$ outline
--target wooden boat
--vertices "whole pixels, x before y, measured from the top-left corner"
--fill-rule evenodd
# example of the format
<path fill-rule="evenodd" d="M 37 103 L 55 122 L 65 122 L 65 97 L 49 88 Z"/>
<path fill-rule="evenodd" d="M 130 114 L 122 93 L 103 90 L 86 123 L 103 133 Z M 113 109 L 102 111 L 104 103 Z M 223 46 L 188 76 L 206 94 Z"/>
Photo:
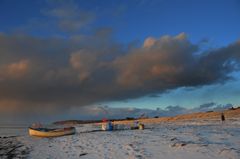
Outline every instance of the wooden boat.
<path fill-rule="evenodd" d="M 46 137 L 56 137 L 60 136 L 69 135 L 75 134 L 76 130 L 75 131 L 75 127 L 61 128 L 52 129 L 46 128 L 35 128 L 29 127 L 29 135 L 31 136 Z"/>

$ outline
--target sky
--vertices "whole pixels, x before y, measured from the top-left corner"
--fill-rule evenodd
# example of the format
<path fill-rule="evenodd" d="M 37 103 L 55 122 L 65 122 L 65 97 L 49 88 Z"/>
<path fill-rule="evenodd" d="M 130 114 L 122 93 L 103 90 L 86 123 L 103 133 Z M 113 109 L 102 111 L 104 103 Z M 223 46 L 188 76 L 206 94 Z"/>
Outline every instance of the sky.
<path fill-rule="evenodd" d="M 82 1 L 68 0 L 0 0 L 0 113 L 3 120 L 9 118 L 13 120 L 39 120 L 43 118 L 54 120 L 76 118 L 93 119 L 105 116 L 114 117 L 125 117 L 131 115 L 137 116 L 148 112 L 149 116 L 157 115 L 162 116 L 205 110 L 205 104 L 210 109 L 217 109 L 240 105 L 240 62 L 240 0 L 186 0 L 182 1 L 176 0 L 118 0 L 114 1 L 106 0 L 101 1 L 97 0 Z"/>

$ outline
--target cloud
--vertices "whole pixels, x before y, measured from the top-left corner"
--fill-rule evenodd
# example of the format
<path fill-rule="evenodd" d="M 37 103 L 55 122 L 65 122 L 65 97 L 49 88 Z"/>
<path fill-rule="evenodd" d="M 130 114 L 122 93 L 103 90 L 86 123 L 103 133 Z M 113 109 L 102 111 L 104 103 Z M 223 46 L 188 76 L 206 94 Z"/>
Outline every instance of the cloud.
<path fill-rule="evenodd" d="M 79 79 L 82 80 L 87 79 L 91 74 L 97 66 L 97 56 L 91 52 L 88 52 L 88 50 L 79 50 L 79 51 L 72 53 L 70 59 L 70 63 L 73 68 L 79 72 Z"/>
<path fill-rule="evenodd" d="M 95 14 L 90 11 L 84 10 L 80 8 L 78 4 L 74 1 L 73 0 L 67 1 L 60 1 L 50 0 L 46 2 L 48 7 L 44 9 L 42 9 L 42 12 L 48 19 L 49 17 L 48 22 L 57 26 L 60 30 L 65 32 L 72 33 L 78 32 L 89 24 L 95 19 Z"/>
<path fill-rule="evenodd" d="M 143 47 L 146 48 L 152 47 L 155 43 L 156 41 L 157 40 L 152 37 L 150 37 L 148 38 L 144 41 Z"/>
<path fill-rule="evenodd" d="M 9 65 L 5 65 L 1 67 L 0 68 L 0 74 L 1 80 L 14 79 L 18 79 L 24 76 L 25 75 L 26 75 L 30 68 L 29 69 L 30 65 L 29 67 L 30 63 L 28 60 L 24 59 L 22 60 L 21 60 L 17 62 L 8 64 Z"/>
<path fill-rule="evenodd" d="M 101 29 L 90 35 L 76 35 L 67 39 L 55 38 L 38 38 L 25 35 L 14 35 L 0 34 L 0 104 L 1 112 L 19 112 L 24 111 L 39 114 L 53 112 L 63 112 L 68 109 L 75 107 L 90 105 L 101 102 L 121 100 L 159 93 L 163 93 L 171 89 L 175 89 L 181 87 L 194 87 L 224 82 L 231 78 L 230 73 L 239 70 L 240 48 L 240 43 L 236 42 L 227 46 L 199 54 L 194 54 L 199 50 L 199 46 L 190 42 L 184 32 L 176 36 L 165 36 L 158 38 L 154 38 L 153 42 L 144 42 L 143 47 L 136 47 L 128 50 L 123 46 L 114 41 L 111 34 L 111 29 Z"/>
<path fill-rule="evenodd" d="M 211 103 L 206 103 L 196 107 L 192 108 L 186 108 L 182 106 L 168 106 L 164 109 L 160 108 L 154 109 L 156 110 L 145 108 L 138 108 L 130 107 L 118 108 L 114 108 L 107 106 L 98 106 L 94 105 L 90 107 L 89 106 L 83 107 L 73 108 L 67 112 L 73 116 L 73 118 L 79 119 L 101 119 L 105 118 L 114 119 L 121 119 L 129 117 L 136 118 L 138 118 L 143 115 L 146 117 L 154 117 L 156 116 L 161 117 L 174 116 L 184 114 L 199 112 L 216 111 L 222 111 L 230 108 L 234 105 L 230 104 L 220 104 L 214 103 L 214 105 L 211 101 Z M 204 109 L 201 107 L 204 105 L 211 105 L 211 107 L 208 107 Z"/>
<path fill-rule="evenodd" d="M 46 122 L 46 123 L 53 122 L 61 120 L 69 120 L 73 119 L 80 120 L 100 120 L 104 118 L 111 119 L 123 119 L 128 117 L 133 118 L 138 118 L 142 116 L 151 118 L 156 117 L 169 117 L 184 114 L 199 112 L 216 111 L 217 113 L 230 108 L 234 105 L 230 104 L 219 104 L 215 103 L 214 105 L 211 103 L 206 103 L 199 106 L 192 108 L 187 108 L 183 106 L 167 106 L 165 109 L 161 108 L 151 109 L 145 108 L 123 107 L 124 108 L 118 107 L 110 107 L 106 105 L 103 106 L 99 105 L 95 105 L 79 107 L 72 107 L 68 109 L 63 112 L 61 111 L 53 115 L 52 112 L 49 112 L 49 114 L 35 114 L 33 110 L 31 115 L 30 113 L 19 114 L 17 113 L 9 119 L 8 114 L 3 114 L 0 117 L 0 121 L 4 123 L 8 122 L 11 123 L 12 121 L 27 124 L 25 123 L 31 124 L 31 121 Z M 202 109 L 202 105 L 212 105 L 211 107 L 205 108 L 207 109 Z M 52 110 L 49 107 L 48 111 L 55 111 L 57 110 Z M 20 117 L 23 120 L 19 120 Z M 34 110 L 37 111 L 42 111 L 40 110 Z M 1 111 L 1 106 L 0 109 Z"/>
<path fill-rule="evenodd" d="M 160 92 L 169 89 L 184 86 L 195 86 L 214 83 L 220 81 L 225 81 L 228 77 L 228 73 L 234 70 L 234 65 L 239 64 L 239 43 L 232 44 L 225 48 L 221 48 L 217 50 L 210 51 L 209 53 L 203 53 L 200 55 L 194 55 L 199 50 L 198 46 L 193 44 L 189 41 L 184 33 L 182 33 L 174 37 L 166 36 L 154 40 L 148 47 L 138 48 L 129 52 L 126 56 L 120 57 L 114 61 L 114 65 L 119 72 L 117 79 L 118 83 L 124 87 L 131 88 L 137 88 L 138 93 L 142 88 L 145 92 L 149 91 L 152 92 L 156 90 Z M 148 42 L 148 38 L 144 44 L 145 47 Z M 231 62 L 235 61 L 235 63 Z"/>
<path fill-rule="evenodd" d="M 211 103 L 206 103 L 199 106 L 200 109 L 208 108 L 207 109 L 212 107 L 216 105 L 215 104 L 214 102 L 209 102 Z"/>

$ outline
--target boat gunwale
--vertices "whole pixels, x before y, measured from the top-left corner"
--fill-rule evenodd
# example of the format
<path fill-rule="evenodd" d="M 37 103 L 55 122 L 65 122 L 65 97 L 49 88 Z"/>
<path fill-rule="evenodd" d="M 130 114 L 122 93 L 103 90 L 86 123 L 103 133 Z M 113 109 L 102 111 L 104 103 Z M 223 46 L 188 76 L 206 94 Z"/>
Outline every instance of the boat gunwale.
<path fill-rule="evenodd" d="M 74 127 L 62 128 L 58 130 L 56 129 L 58 128 L 54 129 L 58 131 L 43 131 L 39 130 L 36 128 L 29 127 L 29 135 L 31 136 L 46 137 L 56 137 L 60 136 L 71 135 L 76 133 L 76 128 Z M 36 131 L 37 133 L 41 133 L 39 134 L 31 134 L 30 131 Z M 56 133 L 61 133 L 59 134 L 54 134 Z"/>

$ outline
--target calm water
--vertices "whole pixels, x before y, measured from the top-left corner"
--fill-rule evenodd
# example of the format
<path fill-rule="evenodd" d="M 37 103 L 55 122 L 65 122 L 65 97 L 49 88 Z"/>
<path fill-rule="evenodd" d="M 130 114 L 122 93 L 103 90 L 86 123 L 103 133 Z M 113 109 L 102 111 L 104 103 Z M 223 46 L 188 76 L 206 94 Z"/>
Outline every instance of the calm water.
<path fill-rule="evenodd" d="M 0 125 L 0 136 L 18 136 L 27 135 L 28 131 L 28 125 Z"/>

